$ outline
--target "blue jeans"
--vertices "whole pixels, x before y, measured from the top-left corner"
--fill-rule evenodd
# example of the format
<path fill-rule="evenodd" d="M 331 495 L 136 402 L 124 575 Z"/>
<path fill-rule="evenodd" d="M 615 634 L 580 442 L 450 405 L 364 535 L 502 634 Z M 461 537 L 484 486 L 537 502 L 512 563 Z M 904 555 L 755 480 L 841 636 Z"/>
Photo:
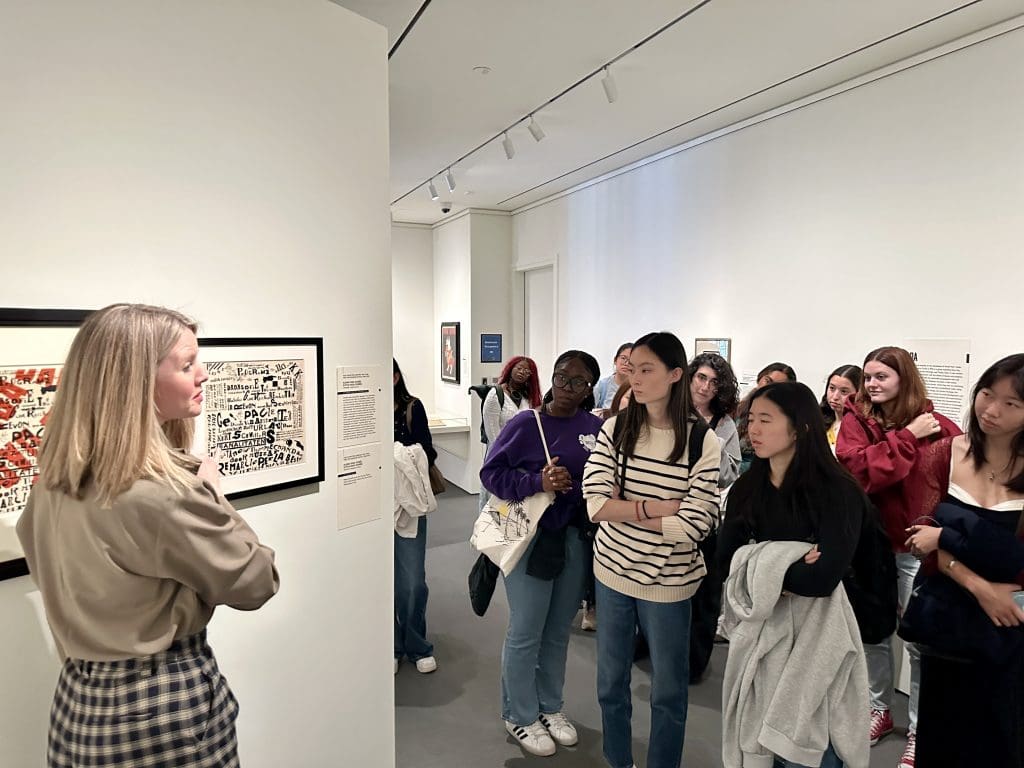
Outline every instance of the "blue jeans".
<path fill-rule="evenodd" d="M 602 713 L 604 758 L 612 768 L 629 768 L 633 767 L 631 718 L 632 714 L 631 679 L 636 625 L 640 626 L 649 646 L 651 666 L 651 728 L 647 759 L 647 768 L 678 768 L 682 755 L 688 706 L 689 646 L 691 611 L 690 599 L 666 604 L 631 598 L 596 581 L 598 623 L 597 688 Z"/>
<path fill-rule="evenodd" d="M 406 655 L 412 661 L 433 655 L 433 646 L 426 638 L 426 607 L 429 592 L 425 576 L 425 559 L 427 520 L 426 516 L 418 518 L 418 530 L 416 538 L 404 538 L 394 533 L 394 607 L 395 611 L 394 634 L 394 658 L 399 659 Z"/>
<path fill-rule="evenodd" d="M 510 617 L 502 654 L 501 690 L 503 719 L 516 725 L 528 725 L 536 721 L 540 713 L 549 714 L 562 711 L 566 661 L 572 621 L 579 608 L 584 584 L 583 543 L 576 527 L 568 527 L 566 534 L 566 560 L 561 574 L 550 582 L 526 574 L 527 564 L 535 542 L 531 544 L 522 558 L 505 580 Z"/>
<path fill-rule="evenodd" d="M 889 710 L 893 698 L 894 690 L 894 668 L 896 660 L 891 636 L 878 645 L 864 644 L 867 667 L 871 708 Z M 910 553 L 897 553 L 895 557 L 897 569 L 899 607 L 901 612 L 905 609 L 911 597 L 914 580 L 921 563 Z M 910 664 L 910 685 L 908 711 L 910 732 L 916 732 L 918 716 L 918 705 L 920 693 L 920 651 L 914 643 L 906 643 Z"/>
<path fill-rule="evenodd" d="M 839 758 L 830 742 L 819 766 L 815 767 L 804 766 L 778 757 L 774 758 L 773 768 L 843 768 L 844 764 Z"/>

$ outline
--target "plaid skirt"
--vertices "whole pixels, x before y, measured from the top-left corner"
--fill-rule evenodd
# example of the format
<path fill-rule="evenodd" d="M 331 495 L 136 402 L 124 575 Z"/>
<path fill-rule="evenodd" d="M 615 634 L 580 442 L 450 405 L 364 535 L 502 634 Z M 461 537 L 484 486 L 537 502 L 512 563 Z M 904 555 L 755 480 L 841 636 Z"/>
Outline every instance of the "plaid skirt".
<path fill-rule="evenodd" d="M 68 659 L 61 670 L 51 710 L 48 744 L 48 766 L 52 768 L 93 768 L 115 766 L 138 768 L 217 768 L 239 766 L 235 726 L 239 706 L 224 677 L 220 673 L 204 632 L 174 642 L 168 650 L 151 656 L 109 662 Z"/>

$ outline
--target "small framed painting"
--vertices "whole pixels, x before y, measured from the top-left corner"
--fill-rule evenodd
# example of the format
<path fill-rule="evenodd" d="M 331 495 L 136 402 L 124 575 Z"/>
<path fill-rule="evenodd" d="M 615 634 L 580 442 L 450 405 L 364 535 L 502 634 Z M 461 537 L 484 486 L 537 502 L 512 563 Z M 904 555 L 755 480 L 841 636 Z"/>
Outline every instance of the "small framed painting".
<path fill-rule="evenodd" d="M 198 456 L 209 455 L 217 461 L 220 469 L 222 490 L 229 500 L 324 481 L 324 443 L 323 338 L 205 338 L 199 340 L 199 359 L 207 369 L 209 379 L 205 382 L 203 411 L 197 422 L 193 453 Z"/>
<path fill-rule="evenodd" d="M 460 384 L 460 322 L 441 322 L 441 381 L 449 383 Z"/>
<path fill-rule="evenodd" d="M 706 353 L 712 353 L 717 354 L 722 357 L 731 364 L 731 338 L 695 338 L 694 356 Z"/>

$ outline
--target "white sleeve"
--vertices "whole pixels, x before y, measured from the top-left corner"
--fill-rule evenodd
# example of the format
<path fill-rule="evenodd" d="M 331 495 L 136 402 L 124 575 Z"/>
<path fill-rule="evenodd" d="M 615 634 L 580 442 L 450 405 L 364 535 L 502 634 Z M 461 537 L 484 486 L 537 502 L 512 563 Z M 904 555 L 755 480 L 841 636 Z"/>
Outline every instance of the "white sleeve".
<path fill-rule="evenodd" d="M 482 407 L 482 417 L 484 432 L 488 440 L 488 444 L 493 444 L 501 429 L 500 417 L 501 411 L 494 388 L 488 392 Z"/>

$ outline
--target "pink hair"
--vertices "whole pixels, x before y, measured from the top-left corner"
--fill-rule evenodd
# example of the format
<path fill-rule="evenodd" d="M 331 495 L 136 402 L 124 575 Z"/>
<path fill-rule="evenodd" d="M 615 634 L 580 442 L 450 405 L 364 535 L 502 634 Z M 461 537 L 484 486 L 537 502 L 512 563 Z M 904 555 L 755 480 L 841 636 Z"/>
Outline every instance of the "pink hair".
<path fill-rule="evenodd" d="M 498 384 L 505 384 L 510 378 L 512 369 L 520 362 L 525 361 L 528 365 L 531 374 L 527 384 L 527 394 L 531 407 L 536 408 L 540 406 L 542 397 L 541 396 L 538 371 L 535 363 L 531 358 L 524 356 L 515 356 L 508 361 L 498 378 Z"/>

